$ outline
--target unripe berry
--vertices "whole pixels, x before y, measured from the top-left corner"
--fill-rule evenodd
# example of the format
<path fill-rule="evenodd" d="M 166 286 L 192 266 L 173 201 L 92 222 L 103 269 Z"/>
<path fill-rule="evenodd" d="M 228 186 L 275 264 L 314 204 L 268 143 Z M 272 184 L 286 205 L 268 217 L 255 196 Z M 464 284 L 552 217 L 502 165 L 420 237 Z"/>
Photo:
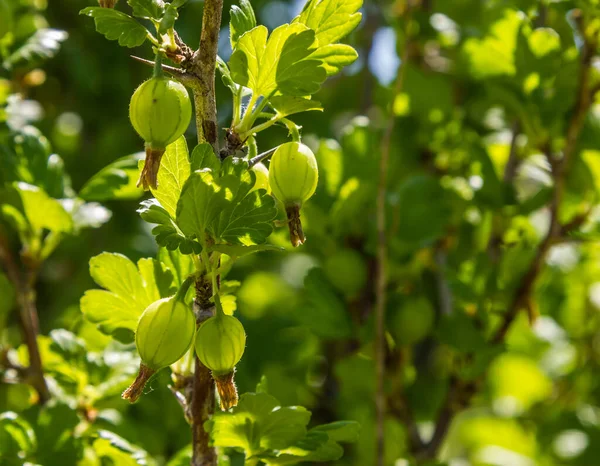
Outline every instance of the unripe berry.
<path fill-rule="evenodd" d="M 241 359 L 245 349 L 246 337 L 244 329 L 239 320 L 232 316 L 218 315 L 210 318 L 201 325 L 197 332 L 195 344 L 196 353 L 201 362 L 212 371 L 220 397 L 222 409 L 228 409 L 233 406 L 237 405 L 237 392 L 233 379 L 235 366 Z"/>
<path fill-rule="evenodd" d="M 327 259 L 324 265 L 324 270 L 330 282 L 340 291 L 345 295 L 352 298 L 358 295 L 364 287 L 367 281 L 367 267 L 363 258 L 360 253 L 352 249 L 343 249 L 335 253 Z"/>
<path fill-rule="evenodd" d="M 303 203 L 313 195 L 316 189 L 318 181 L 318 170 L 316 158 L 310 148 L 303 144 L 296 142 L 291 142 L 280 145 L 272 156 L 269 172 L 269 183 L 275 197 L 283 203 L 286 209 L 292 245 L 296 247 L 304 243 L 305 239 L 300 219 L 300 209 Z"/>
<path fill-rule="evenodd" d="M 136 334 L 136 345 L 142 361 L 139 374 L 135 381 L 123 394 L 123 398 L 135 402 L 141 394 L 147 380 L 157 371 L 174 363 L 182 357 L 192 344 L 196 327 L 196 321 L 191 309 L 182 302 L 173 297 L 159 300 L 148 306 L 139 319 Z"/>
<path fill-rule="evenodd" d="M 266 166 L 261 163 L 257 163 L 259 164 L 254 165 L 251 170 L 255 173 L 256 179 L 254 186 L 251 190 L 252 191 L 260 189 L 264 189 L 270 194 L 271 190 L 269 183 L 269 172 Z"/>
<path fill-rule="evenodd" d="M 138 182 L 138 186 L 143 185 L 144 189 L 157 188 L 157 177 L 161 158 L 167 146 L 182 136 L 190 123 L 192 111 L 190 98 L 186 89 L 182 84 L 166 77 L 153 77 L 140 85 L 134 93 L 131 100 L 129 113 L 131 123 L 138 134 L 144 139 L 146 148 L 146 159 L 144 168 Z"/>

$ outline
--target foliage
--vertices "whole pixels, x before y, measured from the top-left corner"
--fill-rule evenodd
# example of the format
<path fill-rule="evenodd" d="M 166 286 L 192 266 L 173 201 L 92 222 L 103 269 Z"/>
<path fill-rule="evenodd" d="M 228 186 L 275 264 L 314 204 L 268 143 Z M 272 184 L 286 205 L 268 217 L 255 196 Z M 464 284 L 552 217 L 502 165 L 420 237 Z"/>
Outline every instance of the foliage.
<path fill-rule="evenodd" d="M 136 185 L 145 154 L 127 119 L 128 98 L 151 69 L 130 62 L 129 54 L 152 52 L 187 74 L 190 56 L 181 43 L 197 44 L 204 2 L 129 0 L 109 9 L 71 0 L 45 10 L 45 1 L 0 1 L 0 463 L 10 465 L 189 464 L 192 454 L 186 416 L 168 386 L 185 397 L 184 383 L 192 371 L 192 352 L 150 380 L 139 403 L 130 406 L 118 398 L 134 377 L 140 361 L 132 341 L 140 314 L 155 300 L 174 295 L 191 275 L 221 286 L 207 301 L 243 322 L 248 344 L 234 375 L 241 394 L 237 408 L 215 414 L 206 425 L 221 464 L 376 464 L 376 431 L 383 428 L 385 465 L 589 465 L 598 460 L 598 427 L 598 181 L 598 6 L 588 1 L 396 1 L 365 5 L 359 0 L 312 0 L 303 5 L 266 0 L 226 2 L 217 65 L 218 128 L 228 128 L 220 155 L 191 128 L 164 152 L 155 188 L 147 196 Z M 320 175 L 316 193 L 300 211 L 307 244 L 292 254 L 283 207 L 265 189 L 256 189 L 252 159 L 261 153 L 267 167 L 270 150 L 290 140 L 302 140 L 316 155 Z M 379 166 L 389 132 L 390 152 L 385 188 L 387 294 L 384 393 L 387 415 L 382 427 L 376 422 L 375 307 L 379 238 L 375 197 L 381 186 Z M 22 312 L 34 298 L 39 312 L 40 334 L 36 339 L 51 400 L 42 405 L 27 338 L 22 337 Z M 16 281 L 5 257 L 7 249 L 22 279 Z M 194 287 L 182 298 L 191 307 Z"/>

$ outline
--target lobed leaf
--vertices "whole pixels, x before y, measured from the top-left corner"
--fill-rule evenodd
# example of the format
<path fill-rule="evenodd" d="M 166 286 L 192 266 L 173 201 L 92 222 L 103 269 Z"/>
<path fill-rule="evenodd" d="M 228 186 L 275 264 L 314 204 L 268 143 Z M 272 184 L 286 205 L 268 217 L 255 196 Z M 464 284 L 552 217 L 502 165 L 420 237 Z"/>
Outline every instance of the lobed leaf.
<path fill-rule="evenodd" d="M 310 0 L 306 5 L 301 13 L 294 21 L 305 25 L 315 31 L 319 46 L 332 44 L 340 40 L 357 27 L 363 15 L 357 11 L 362 7 L 363 0 Z"/>
<path fill-rule="evenodd" d="M 149 34 L 145 27 L 128 15 L 119 11 L 112 9 L 97 7 L 88 7 L 80 11 L 80 14 L 86 15 L 94 19 L 96 26 L 96 30 L 105 36 L 108 40 L 118 40 L 119 45 L 131 48 L 141 45 L 145 41 Z"/>
<path fill-rule="evenodd" d="M 163 297 L 170 296 L 174 291 L 171 287 L 173 280 L 173 275 L 158 261 L 154 259 L 140 259 L 136 265 L 126 257 L 120 254 L 106 252 L 92 258 L 90 262 L 90 273 L 95 282 L 104 289 L 100 290 L 96 289 L 86 291 L 80 302 L 82 312 L 90 322 L 98 324 L 98 328 L 104 333 L 111 335 L 117 335 L 122 339 L 131 341 L 140 316 L 149 304 Z"/>

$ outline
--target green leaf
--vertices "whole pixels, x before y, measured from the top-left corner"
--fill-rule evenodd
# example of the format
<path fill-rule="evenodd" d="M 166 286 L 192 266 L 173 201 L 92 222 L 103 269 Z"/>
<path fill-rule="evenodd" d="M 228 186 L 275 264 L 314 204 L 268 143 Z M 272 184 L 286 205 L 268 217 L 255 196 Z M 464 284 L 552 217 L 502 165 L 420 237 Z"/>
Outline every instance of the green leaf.
<path fill-rule="evenodd" d="M 278 95 L 270 98 L 269 103 L 275 110 L 280 117 L 286 117 L 290 115 L 307 111 L 323 111 L 323 109 L 320 102 L 300 97 Z"/>
<path fill-rule="evenodd" d="M 263 244 L 247 246 L 245 245 L 219 244 L 214 244 L 208 248 L 208 251 L 215 251 L 229 256 L 238 258 L 241 257 L 258 252 L 265 251 L 283 251 L 284 248 L 270 244 Z"/>
<path fill-rule="evenodd" d="M 148 19 L 160 20 L 163 15 L 165 11 L 165 3 L 161 0 L 127 0 L 127 3 L 132 7 L 133 11 L 133 15 L 137 17 Z"/>
<path fill-rule="evenodd" d="M 0 144 L 0 156 L 3 161 L 0 167 L 0 182 L 10 183 L 16 181 L 21 181 L 41 188 L 52 197 L 56 198 L 71 197 L 70 179 L 64 171 L 64 163 L 58 155 L 52 153 L 52 149 L 49 142 L 39 129 L 29 125 L 9 133 L 6 143 Z"/>
<path fill-rule="evenodd" d="M 344 44 L 331 44 L 320 47 L 308 57 L 312 59 L 320 60 L 328 75 L 329 76 L 339 73 L 343 67 L 347 66 L 355 62 L 358 57 L 357 51 L 351 46 Z"/>
<path fill-rule="evenodd" d="M 227 206 L 221 210 L 220 214 L 210 226 L 210 230 L 215 238 L 220 239 L 229 243 L 248 245 L 264 243 L 273 230 L 272 222 L 277 214 L 274 198 L 264 190 L 251 191 L 255 183 L 255 173 L 248 169 L 248 162 L 230 157 L 223 162 L 221 177 L 218 182 L 223 189 L 228 195 L 226 200 Z"/>
<path fill-rule="evenodd" d="M 240 36 L 241 36 L 248 31 L 256 27 L 256 18 L 252 7 L 249 0 L 240 0 L 240 6 L 234 5 L 233 4 L 230 10 L 230 40 L 232 49 L 234 49 Z"/>
<path fill-rule="evenodd" d="M 216 65 L 218 70 L 221 75 L 221 78 L 224 85 L 229 88 L 232 93 L 236 93 L 238 89 L 238 85 L 233 81 L 229 68 L 225 62 L 221 57 L 217 56 L 217 60 Z"/>
<path fill-rule="evenodd" d="M 37 442 L 34 431 L 29 423 L 15 412 L 8 411 L 0 414 L 0 447 L 3 457 L 14 457 L 15 459 L 26 457 L 34 453 L 37 447 Z"/>
<path fill-rule="evenodd" d="M 145 155 L 142 151 L 121 158 L 103 168 L 86 182 L 79 193 L 80 198 L 90 201 L 122 200 L 137 199 L 143 194 L 143 190 L 136 187 L 137 179 L 139 175 L 138 162 L 144 159 Z"/>
<path fill-rule="evenodd" d="M 512 76 L 516 74 L 515 55 L 517 44 L 517 39 L 523 18 L 520 12 L 506 9 L 503 17 L 492 25 L 487 35 L 482 38 L 469 38 L 464 43 L 462 51 L 467 67 L 475 79 L 483 79 L 495 76 Z"/>
<path fill-rule="evenodd" d="M 122 466 L 137 466 L 141 464 L 147 465 L 151 465 L 155 464 L 148 453 L 140 448 L 131 444 L 123 438 L 114 433 L 104 430 L 99 430 L 97 439 L 93 442 L 92 446 L 95 453 L 100 459 L 102 464 L 110 464 Z"/>
<path fill-rule="evenodd" d="M 96 324 L 103 333 L 115 335 L 118 330 L 118 335 L 131 341 L 139 318 L 148 305 L 157 300 L 171 295 L 173 276 L 159 261 L 152 259 L 139 259 L 137 266 L 126 257 L 120 254 L 110 253 L 103 253 L 90 259 L 90 273 L 95 282 L 106 290 L 87 290 L 81 300 L 81 309 L 87 319 Z"/>
<path fill-rule="evenodd" d="M 39 235 L 45 230 L 57 233 L 67 233 L 73 231 L 73 220 L 58 200 L 49 197 L 44 191 L 37 187 L 26 183 L 13 183 L 12 190 L 13 207 L 19 210 L 27 223 L 32 234 Z M 2 205 L 2 210 L 4 214 L 5 205 Z"/>
<path fill-rule="evenodd" d="M 251 89 L 255 95 L 268 96 L 277 91 L 291 95 L 304 96 L 312 94 L 319 90 L 321 83 L 326 79 L 326 73 L 320 61 L 307 59 L 315 49 L 314 31 L 307 29 L 304 25 L 298 24 L 284 24 L 273 31 L 267 40 L 268 32 L 265 26 L 259 26 L 242 35 L 239 40 L 230 61 L 231 76 L 234 81 Z"/>
<path fill-rule="evenodd" d="M 174 27 L 175 22 L 178 18 L 178 11 L 177 7 L 173 4 L 168 4 L 165 10 L 164 15 L 159 24 L 159 31 L 158 29 L 159 34 L 165 34 Z"/>
<path fill-rule="evenodd" d="M 176 221 L 184 235 L 188 238 L 192 239 L 196 238 L 202 242 L 204 238 L 205 232 L 215 219 L 219 216 L 220 212 L 228 206 L 228 202 L 226 198 L 228 194 L 219 184 L 211 170 L 195 171 L 188 179 L 183 188 L 179 201 L 177 209 Z"/>
<path fill-rule="evenodd" d="M 281 450 L 292 446 L 306 435 L 306 427 L 310 419 L 310 412 L 302 407 L 287 407 L 281 408 L 278 401 L 273 397 L 265 393 L 246 393 L 241 396 L 239 404 L 231 412 L 217 415 L 207 424 L 215 446 L 239 447 L 245 450 L 247 457 L 271 450 Z"/>
<path fill-rule="evenodd" d="M 325 432 L 332 441 L 339 442 L 345 442 L 352 443 L 358 440 L 360 432 L 360 424 L 355 421 L 339 421 L 322 425 L 316 427 L 311 431 L 318 432 Z"/>
<path fill-rule="evenodd" d="M 301 307 L 297 314 L 298 319 L 312 330 L 317 335 L 325 339 L 341 339 L 350 337 L 352 334 L 351 324 L 344 304 L 332 288 L 326 278 L 322 269 L 318 268 L 314 268 L 309 271 L 304 280 L 305 292 L 307 303 Z"/>
<path fill-rule="evenodd" d="M 170 250 L 164 247 L 159 250 L 158 260 L 170 270 L 174 277 L 174 284 L 178 289 L 185 279 L 195 271 L 195 266 L 191 255 L 182 253 L 178 250 Z"/>
<path fill-rule="evenodd" d="M 315 31 L 319 47 L 337 42 L 348 34 L 357 27 L 363 15 L 357 11 L 362 7 L 363 0 L 311 0 L 304 8 L 301 14 L 293 21 L 304 24 L 311 29 Z"/>
<path fill-rule="evenodd" d="M 183 135 L 178 140 L 168 146 L 161 160 L 160 167 L 158 174 L 158 189 L 151 189 L 151 192 L 169 214 L 171 217 L 175 217 L 178 202 L 183 186 L 190 175 L 190 164 L 187 143 Z"/>
<path fill-rule="evenodd" d="M 448 200 L 448 195 L 440 185 L 439 180 L 430 175 L 417 175 L 407 178 L 400 186 L 398 192 L 399 200 L 396 208 L 399 213 L 398 238 L 407 242 L 416 242 L 420 244 L 431 241 L 443 235 L 452 214 Z"/>
<path fill-rule="evenodd" d="M 230 207 L 223 210 L 219 218 L 218 225 L 213 231 L 216 237 L 225 241 L 237 244 L 250 245 L 256 245 L 264 243 L 273 230 L 273 221 L 277 215 L 277 210 L 274 198 L 268 194 L 265 190 L 258 190 L 250 193 L 238 204 L 232 203 Z"/>
<path fill-rule="evenodd" d="M 58 52 L 60 48 L 60 44 L 68 38 L 68 34 L 64 31 L 56 29 L 39 29 L 19 48 L 4 61 L 3 66 L 7 69 L 11 69 L 23 65 L 30 67 L 39 63 L 40 61 L 49 59 L 55 56 Z"/>
<path fill-rule="evenodd" d="M 145 27 L 129 16 L 119 11 L 112 9 L 97 7 L 87 7 L 79 13 L 94 18 L 97 31 L 104 35 L 108 40 L 118 40 L 119 45 L 131 48 L 141 45 L 145 41 L 149 34 Z"/>
<path fill-rule="evenodd" d="M 196 146 L 192 152 L 191 159 L 191 171 L 195 172 L 196 170 L 209 169 L 216 173 L 218 173 L 221 167 L 221 163 L 215 154 L 211 145 L 207 143 L 201 143 Z"/>
<path fill-rule="evenodd" d="M 343 455 L 343 448 L 335 442 L 329 439 L 326 433 L 316 431 L 313 429 L 301 440 L 295 445 L 282 451 L 276 458 L 262 458 L 267 465 L 289 465 L 308 462 L 319 462 L 338 461 Z"/>
<path fill-rule="evenodd" d="M 177 224 L 169 214 L 160 204 L 156 199 L 151 199 L 142 202 L 138 212 L 144 221 L 149 223 L 158 225 L 151 230 L 158 244 L 165 247 L 169 250 L 174 250 L 179 249 L 182 254 L 199 254 L 202 249 L 200 243 L 192 238 L 188 238 L 181 230 Z"/>

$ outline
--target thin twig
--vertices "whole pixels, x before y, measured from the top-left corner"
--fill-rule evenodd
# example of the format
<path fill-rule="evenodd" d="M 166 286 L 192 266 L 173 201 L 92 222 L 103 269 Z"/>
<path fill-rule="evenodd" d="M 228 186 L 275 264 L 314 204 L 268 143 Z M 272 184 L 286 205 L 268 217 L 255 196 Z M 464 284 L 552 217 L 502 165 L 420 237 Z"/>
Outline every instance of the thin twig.
<path fill-rule="evenodd" d="M 391 115 L 381 143 L 381 157 L 379 167 L 379 179 L 377 193 L 376 213 L 377 233 L 377 258 L 375 315 L 376 321 L 375 344 L 376 374 L 376 392 L 375 396 L 376 408 L 376 466 L 384 466 L 385 460 L 385 432 L 384 427 L 386 411 L 386 399 L 384 383 L 386 346 L 385 335 L 385 321 L 386 295 L 388 282 L 387 269 L 386 201 L 388 168 L 395 122 L 395 116 Z M 405 13 L 405 42 L 401 65 L 394 88 L 393 96 L 400 94 L 403 86 L 406 65 L 409 55 L 409 47 L 408 26 L 410 22 L 411 13 L 409 4 Z"/>
<path fill-rule="evenodd" d="M 172 75 L 185 86 L 192 87 L 197 83 L 198 78 L 182 69 L 163 64 L 162 67 L 163 71 Z M 131 58 L 137 61 L 152 67 L 156 64 L 154 61 L 131 55 Z"/>
<path fill-rule="evenodd" d="M 20 269 L 13 257 L 6 237 L 0 233 L 0 259 L 5 266 L 8 278 L 15 287 L 20 313 L 20 323 L 25 343 L 28 349 L 29 357 L 29 366 L 27 369 L 28 381 L 38 393 L 39 401 L 43 404 L 50 399 L 50 394 L 43 373 L 41 358 L 37 340 L 37 336 L 39 332 L 39 326 L 38 317 L 35 300 L 35 294 L 34 287 L 36 279 L 36 271 L 33 267 L 28 270 L 27 277 L 23 279 Z"/>
<path fill-rule="evenodd" d="M 273 154 L 277 148 L 278 147 L 275 147 L 254 157 L 250 159 L 248 163 L 250 168 L 256 165 Z"/>

